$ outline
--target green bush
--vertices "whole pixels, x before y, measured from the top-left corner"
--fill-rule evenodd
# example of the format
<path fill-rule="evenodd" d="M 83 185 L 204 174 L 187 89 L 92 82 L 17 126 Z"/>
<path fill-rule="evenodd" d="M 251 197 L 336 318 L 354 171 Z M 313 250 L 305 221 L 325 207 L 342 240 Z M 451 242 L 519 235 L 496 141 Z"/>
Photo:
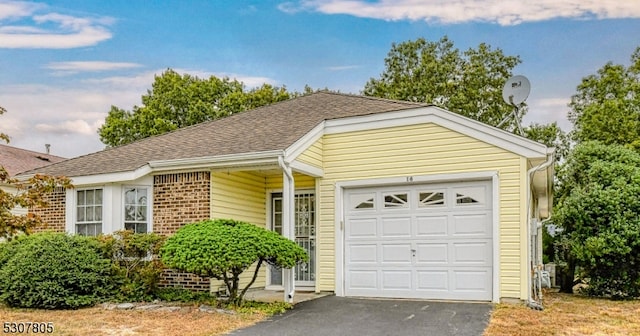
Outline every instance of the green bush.
<path fill-rule="evenodd" d="M 254 283 L 261 265 L 266 263 L 279 267 L 289 268 L 294 267 L 297 263 L 308 260 L 306 252 L 294 242 L 274 232 L 261 228 L 249 223 L 226 219 L 218 219 L 189 224 L 181 228 L 172 236 L 168 238 L 165 244 L 161 249 L 161 258 L 164 264 L 168 267 L 224 281 L 229 293 L 229 302 L 240 305 L 247 290 Z M 239 292 L 239 275 L 256 262 L 257 264 L 252 280 Z"/>
<path fill-rule="evenodd" d="M 112 269 L 110 260 L 101 256 L 97 239 L 80 236 L 72 236 L 62 233 L 39 233 L 27 236 L 21 236 L 14 241 L 0 248 L 3 261 L 0 270 L 0 301 L 12 307 L 56 309 L 77 308 L 92 305 L 103 300 L 111 295 L 114 283 Z M 11 252 L 8 257 L 6 251 Z"/>
<path fill-rule="evenodd" d="M 154 299 L 162 271 L 164 267 L 157 256 L 164 241 L 164 237 L 153 233 L 135 233 L 131 231 L 118 231 L 111 235 L 103 235 L 99 237 L 100 247 L 105 257 L 111 259 L 113 267 L 120 279 L 118 291 L 114 294 L 119 300 L 142 301 L 148 301 Z"/>
<path fill-rule="evenodd" d="M 182 288 L 160 288 L 154 293 L 156 298 L 164 301 L 175 302 L 211 302 L 216 300 L 216 298 L 208 292 L 199 292 L 186 289 Z"/>

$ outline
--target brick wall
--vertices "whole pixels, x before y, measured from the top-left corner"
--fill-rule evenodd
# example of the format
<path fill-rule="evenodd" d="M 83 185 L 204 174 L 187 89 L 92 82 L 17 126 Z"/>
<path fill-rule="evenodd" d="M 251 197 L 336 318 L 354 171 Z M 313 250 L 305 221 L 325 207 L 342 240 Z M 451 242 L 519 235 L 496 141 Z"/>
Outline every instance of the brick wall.
<path fill-rule="evenodd" d="M 204 220 L 210 218 L 210 172 L 196 172 L 194 173 L 181 173 L 160 175 L 154 176 L 153 198 L 154 232 L 163 235 L 170 235 L 186 224 Z M 183 273 L 167 269 L 162 272 L 159 287 L 175 287 L 198 291 L 210 291 L 210 280 L 190 273 Z"/>
<path fill-rule="evenodd" d="M 65 230 L 65 206 L 66 202 L 65 197 L 66 193 L 64 188 L 56 188 L 54 192 L 44 195 L 44 200 L 48 203 L 47 207 L 30 208 L 29 212 L 33 213 L 41 217 L 41 219 L 47 224 L 44 226 L 39 226 L 34 228 L 33 232 L 49 231 L 64 232 Z"/>
<path fill-rule="evenodd" d="M 169 269 L 165 269 L 161 275 L 159 285 L 157 286 L 165 288 L 169 287 L 178 288 L 188 289 L 194 291 L 210 291 L 210 282 L 209 278 L 201 277 L 191 273 L 184 273 Z"/>
<path fill-rule="evenodd" d="M 211 218 L 210 217 L 210 172 L 197 172 L 193 173 L 181 173 L 160 175 L 154 176 L 154 185 L 153 189 L 154 199 L 153 209 L 154 217 L 154 232 L 164 235 L 169 235 L 175 233 L 178 229 L 186 224 Z"/>

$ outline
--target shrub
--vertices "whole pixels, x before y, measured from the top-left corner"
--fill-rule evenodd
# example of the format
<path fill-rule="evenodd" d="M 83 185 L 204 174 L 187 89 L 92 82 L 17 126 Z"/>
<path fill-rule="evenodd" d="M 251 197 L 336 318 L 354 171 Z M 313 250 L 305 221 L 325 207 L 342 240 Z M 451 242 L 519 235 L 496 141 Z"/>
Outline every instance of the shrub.
<path fill-rule="evenodd" d="M 100 246 L 105 257 L 111 259 L 115 271 L 120 277 L 119 287 L 116 296 L 121 300 L 126 300 L 143 301 L 152 299 L 158 289 L 158 285 L 163 268 L 161 261 L 156 257 L 164 241 L 164 237 L 153 233 L 135 233 L 131 231 L 124 230 L 118 231 L 111 235 L 103 235 L 99 237 Z"/>
<path fill-rule="evenodd" d="M 275 233 L 249 223 L 226 219 L 218 219 L 189 224 L 179 229 L 173 236 L 169 237 L 161 251 L 161 260 L 169 267 L 203 276 L 211 277 L 224 281 L 229 293 L 229 301 L 234 304 L 241 305 L 244 295 L 250 286 L 254 283 L 261 265 L 265 262 L 277 267 L 292 268 L 299 262 L 308 260 L 306 252 L 294 242 Z M 239 275 L 256 262 L 257 264 L 253 276 L 249 283 L 239 292 Z"/>
<path fill-rule="evenodd" d="M 39 308 L 51 309 L 70 308 L 74 309 L 85 306 L 89 306 L 103 300 L 109 296 L 113 287 L 112 269 L 110 260 L 101 255 L 97 241 L 93 238 L 78 236 L 71 236 L 61 233 L 39 233 L 27 236 L 21 236 L 9 245 L 5 245 L 2 249 L 6 251 L 10 250 L 11 254 L 7 259 L 5 252 L 4 262 L 0 270 L 0 301 L 12 307 Z"/>

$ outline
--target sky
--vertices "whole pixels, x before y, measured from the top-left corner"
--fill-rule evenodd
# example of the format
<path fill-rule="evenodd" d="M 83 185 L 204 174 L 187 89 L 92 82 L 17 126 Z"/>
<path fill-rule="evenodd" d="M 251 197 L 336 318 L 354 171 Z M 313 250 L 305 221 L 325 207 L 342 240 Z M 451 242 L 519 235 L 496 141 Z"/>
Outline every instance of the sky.
<path fill-rule="evenodd" d="M 527 76 L 532 86 L 527 102 L 529 110 L 523 124 L 557 122 L 565 130 L 570 130 L 572 124 L 567 120 L 568 104 L 582 78 L 595 73 L 608 62 L 629 66 L 631 55 L 640 44 L 640 0 L 275 0 L 259 1 L 79 0 L 11 1 L 0 0 L 0 105 L 9 111 L 0 117 L 0 131 L 11 136 L 11 146 L 43 152 L 46 144 L 51 144 L 51 154 L 67 157 L 74 157 L 105 149 L 96 134 L 112 105 L 130 110 L 150 88 L 155 76 L 169 68 L 204 78 L 212 76 L 237 78 L 250 88 L 266 83 L 287 87 L 291 91 L 302 91 L 305 85 L 359 95 L 369 78 L 378 78 L 384 70 L 384 60 L 393 44 L 423 37 L 434 42 L 446 35 L 461 50 L 476 48 L 482 42 L 501 49 L 507 55 L 520 55 L 522 63 L 514 69 L 514 74 Z"/>

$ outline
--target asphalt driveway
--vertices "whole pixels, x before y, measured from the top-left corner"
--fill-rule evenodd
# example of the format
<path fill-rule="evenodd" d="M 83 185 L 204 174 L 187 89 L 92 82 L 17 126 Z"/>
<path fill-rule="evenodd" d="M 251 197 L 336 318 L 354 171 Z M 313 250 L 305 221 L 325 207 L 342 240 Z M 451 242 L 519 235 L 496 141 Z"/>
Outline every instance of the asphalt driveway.
<path fill-rule="evenodd" d="M 477 336 L 482 334 L 489 320 L 492 305 L 488 303 L 446 302 L 397 300 L 362 299 L 329 296 L 297 304 L 294 309 L 250 327 L 234 331 L 231 335 L 251 336 L 255 335 L 268 336 L 299 335 L 303 336 L 336 335 L 432 335 L 443 336 L 452 335 Z"/>

